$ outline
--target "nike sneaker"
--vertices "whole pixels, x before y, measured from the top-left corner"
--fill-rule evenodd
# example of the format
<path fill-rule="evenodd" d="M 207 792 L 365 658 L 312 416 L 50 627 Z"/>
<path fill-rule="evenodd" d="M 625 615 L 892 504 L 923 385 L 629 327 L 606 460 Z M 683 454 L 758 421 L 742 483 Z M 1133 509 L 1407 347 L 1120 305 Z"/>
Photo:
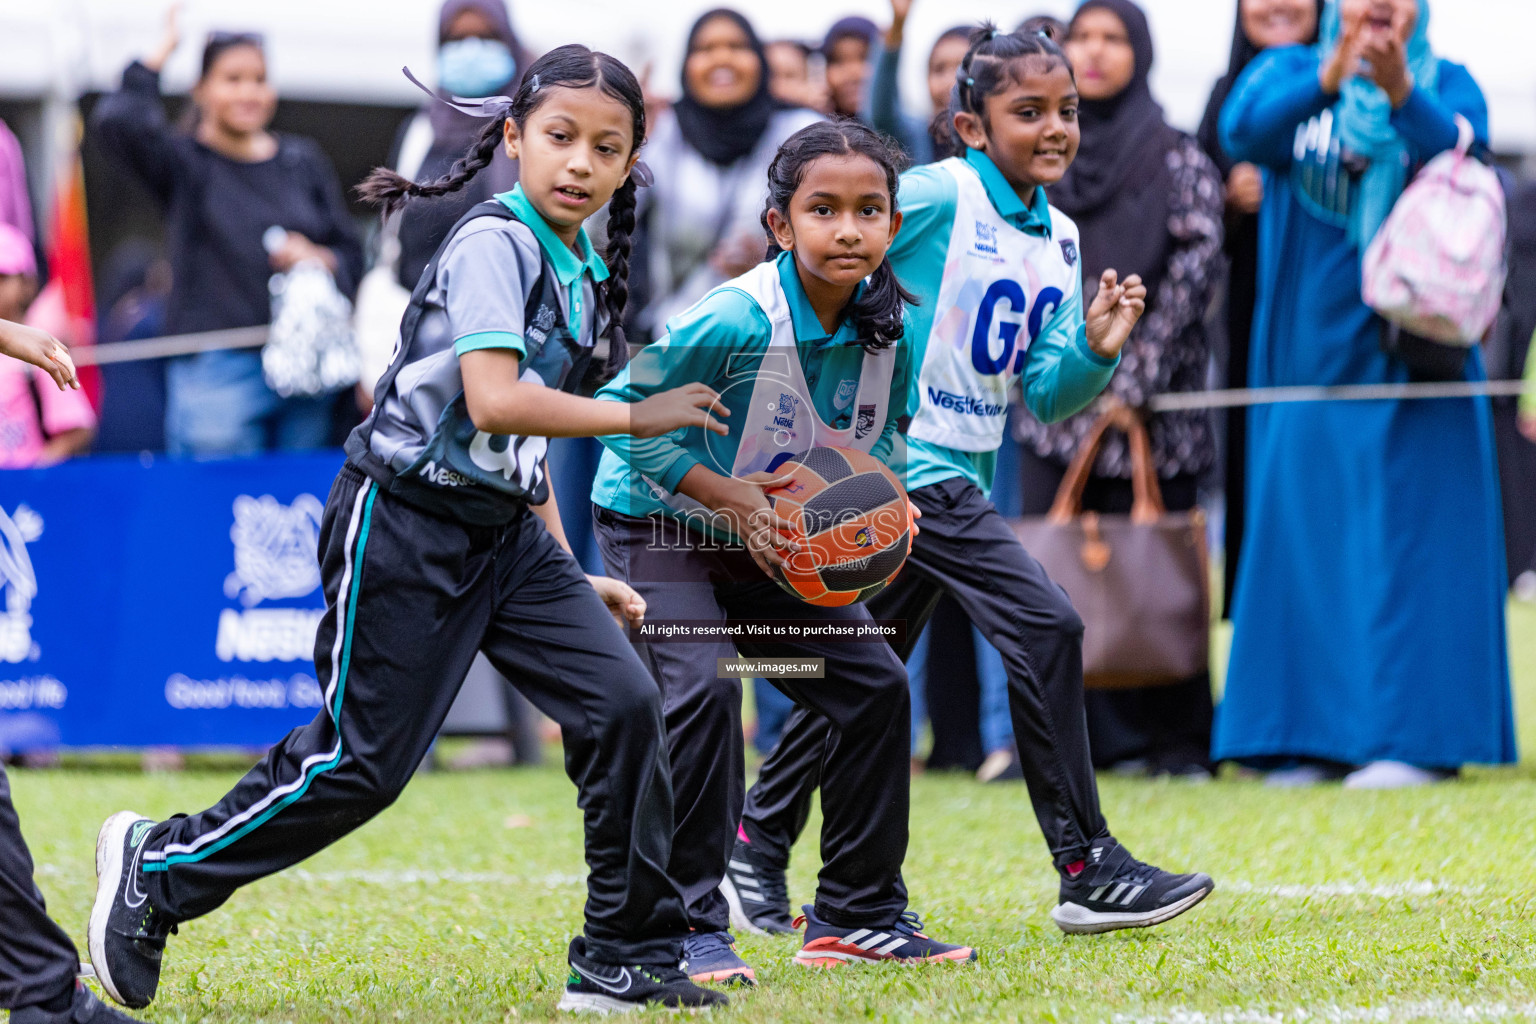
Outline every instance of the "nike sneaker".
<path fill-rule="evenodd" d="M 1081 870 L 1072 878 L 1063 873 L 1059 902 L 1050 915 L 1062 930 L 1076 935 L 1159 925 L 1189 910 L 1214 890 L 1214 882 L 1206 873 L 1174 874 L 1137 860 L 1111 836 L 1095 841 Z"/>
<path fill-rule="evenodd" d="M 736 930 L 755 935 L 791 934 L 795 932 L 791 917 L 784 866 L 771 857 L 758 851 L 740 827 L 726 870 L 719 887 L 728 904 L 731 924 Z"/>
<path fill-rule="evenodd" d="M 755 970 L 738 955 L 734 945 L 734 937 L 726 931 L 692 932 L 684 941 L 682 960 L 679 967 L 694 983 L 719 982 L 755 986 Z"/>
<path fill-rule="evenodd" d="M 96 978 L 111 998 L 129 1008 L 144 1008 L 154 999 L 161 970 L 162 953 L 168 936 L 176 931 L 176 923 L 154 908 L 141 885 L 141 863 L 145 840 L 156 822 L 128 810 L 109 816 L 99 832 L 96 851 L 97 893 L 88 925 L 88 943 Z"/>
<path fill-rule="evenodd" d="M 77 982 L 73 992 L 67 997 L 61 997 L 66 1003 L 61 1009 L 53 1010 L 43 1006 L 30 1006 L 13 1009 L 10 1014 L 10 1024 L 138 1024 L 137 1020 L 106 1005 L 83 985 Z"/>
<path fill-rule="evenodd" d="M 653 1004 L 676 1010 L 698 1010 L 727 1005 L 728 1000 L 724 994 L 695 984 L 678 968 L 636 965 L 622 966 L 600 963 L 585 956 L 585 938 L 578 936 L 572 939 L 568 955 L 570 975 L 558 1009 L 569 1012 L 620 1013 L 629 1012 Z"/>
<path fill-rule="evenodd" d="M 909 964 L 925 962 L 974 962 L 978 956 L 974 948 L 941 942 L 923 935 L 921 922 L 913 912 L 905 912 L 888 928 L 841 928 L 817 918 L 812 905 L 804 905 L 803 916 L 794 922 L 797 927 L 803 922 L 806 930 L 804 944 L 792 959 L 800 966 L 832 968 L 850 964 L 865 964 L 892 961 Z"/>

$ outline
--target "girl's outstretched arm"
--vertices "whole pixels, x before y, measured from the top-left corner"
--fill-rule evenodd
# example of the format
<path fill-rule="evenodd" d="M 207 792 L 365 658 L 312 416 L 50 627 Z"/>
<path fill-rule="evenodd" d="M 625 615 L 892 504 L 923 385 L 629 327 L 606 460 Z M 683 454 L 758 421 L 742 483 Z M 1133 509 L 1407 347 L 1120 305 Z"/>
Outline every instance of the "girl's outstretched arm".
<path fill-rule="evenodd" d="M 651 438 L 685 427 L 701 427 L 723 435 L 729 429 L 710 413 L 730 414 L 718 405 L 719 395 L 705 384 L 691 383 L 630 403 L 583 398 L 539 383 L 518 379 L 520 358 L 513 348 L 472 350 L 459 356 L 469 416 L 477 429 L 488 434 L 555 437 L 579 437 L 623 434 Z"/>

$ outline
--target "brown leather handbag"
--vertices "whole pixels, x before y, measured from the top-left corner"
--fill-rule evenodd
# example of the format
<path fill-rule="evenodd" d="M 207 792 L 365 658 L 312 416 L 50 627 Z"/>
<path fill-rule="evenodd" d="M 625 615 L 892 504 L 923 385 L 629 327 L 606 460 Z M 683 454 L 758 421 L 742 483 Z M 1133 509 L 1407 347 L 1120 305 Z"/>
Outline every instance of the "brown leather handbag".
<path fill-rule="evenodd" d="M 1052 579 L 1065 589 L 1085 623 L 1084 652 L 1085 685 L 1091 688 L 1127 688 L 1176 683 L 1209 668 L 1209 577 L 1204 514 L 1199 508 L 1172 515 L 1165 510 L 1144 421 L 1136 411 L 1120 405 L 1101 415 L 1069 467 L 1048 515 L 1015 520 L 1011 523 L 1022 544 L 1042 564 Z M 1106 434 L 1114 428 L 1129 436 L 1134 502 L 1130 515 L 1082 512 L 1083 494 Z"/>

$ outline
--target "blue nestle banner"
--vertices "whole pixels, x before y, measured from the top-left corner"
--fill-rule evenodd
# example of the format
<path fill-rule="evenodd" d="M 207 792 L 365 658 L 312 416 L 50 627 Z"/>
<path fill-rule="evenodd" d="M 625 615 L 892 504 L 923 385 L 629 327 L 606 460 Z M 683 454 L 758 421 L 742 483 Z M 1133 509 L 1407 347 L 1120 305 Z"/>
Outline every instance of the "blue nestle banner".
<path fill-rule="evenodd" d="M 44 470 L 0 472 L 0 747 L 23 749 L 36 746 L 265 745 L 312 718 L 322 702 L 312 663 L 313 638 L 325 604 L 315 555 L 324 501 L 343 457 L 331 452 L 219 461 L 95 457 Z"/>

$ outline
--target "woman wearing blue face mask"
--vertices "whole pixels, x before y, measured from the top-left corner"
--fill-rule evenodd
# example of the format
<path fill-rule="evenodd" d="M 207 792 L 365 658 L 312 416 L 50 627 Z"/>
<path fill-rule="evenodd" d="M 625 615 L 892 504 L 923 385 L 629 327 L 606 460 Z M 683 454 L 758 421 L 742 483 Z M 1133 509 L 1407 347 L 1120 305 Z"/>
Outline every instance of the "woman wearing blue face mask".
<path fill-rule="evenodd" d="M 438 91 L 445 96 L 510 95 L 535 55 L 524 48 L 512 26 L 504 0 L 448 0 L 440 8 L 437 62 Z M 473 178 L 463 190 L 433 203 L 409 204 L 398 219 L 399 256 L 394 259 L 397 280 L 403 288 L 412 289 L 426 264 L 447 233 L 469 207 L 511 189 L 517 182 L 517 165 L 498 150 L 490 166 Z M 430 103 L 406 122 L 398 133 L 389 166 L 398 172 L 421 181 L 443 175 L 479 132 L 484 122 L 440 103 Z"/>

